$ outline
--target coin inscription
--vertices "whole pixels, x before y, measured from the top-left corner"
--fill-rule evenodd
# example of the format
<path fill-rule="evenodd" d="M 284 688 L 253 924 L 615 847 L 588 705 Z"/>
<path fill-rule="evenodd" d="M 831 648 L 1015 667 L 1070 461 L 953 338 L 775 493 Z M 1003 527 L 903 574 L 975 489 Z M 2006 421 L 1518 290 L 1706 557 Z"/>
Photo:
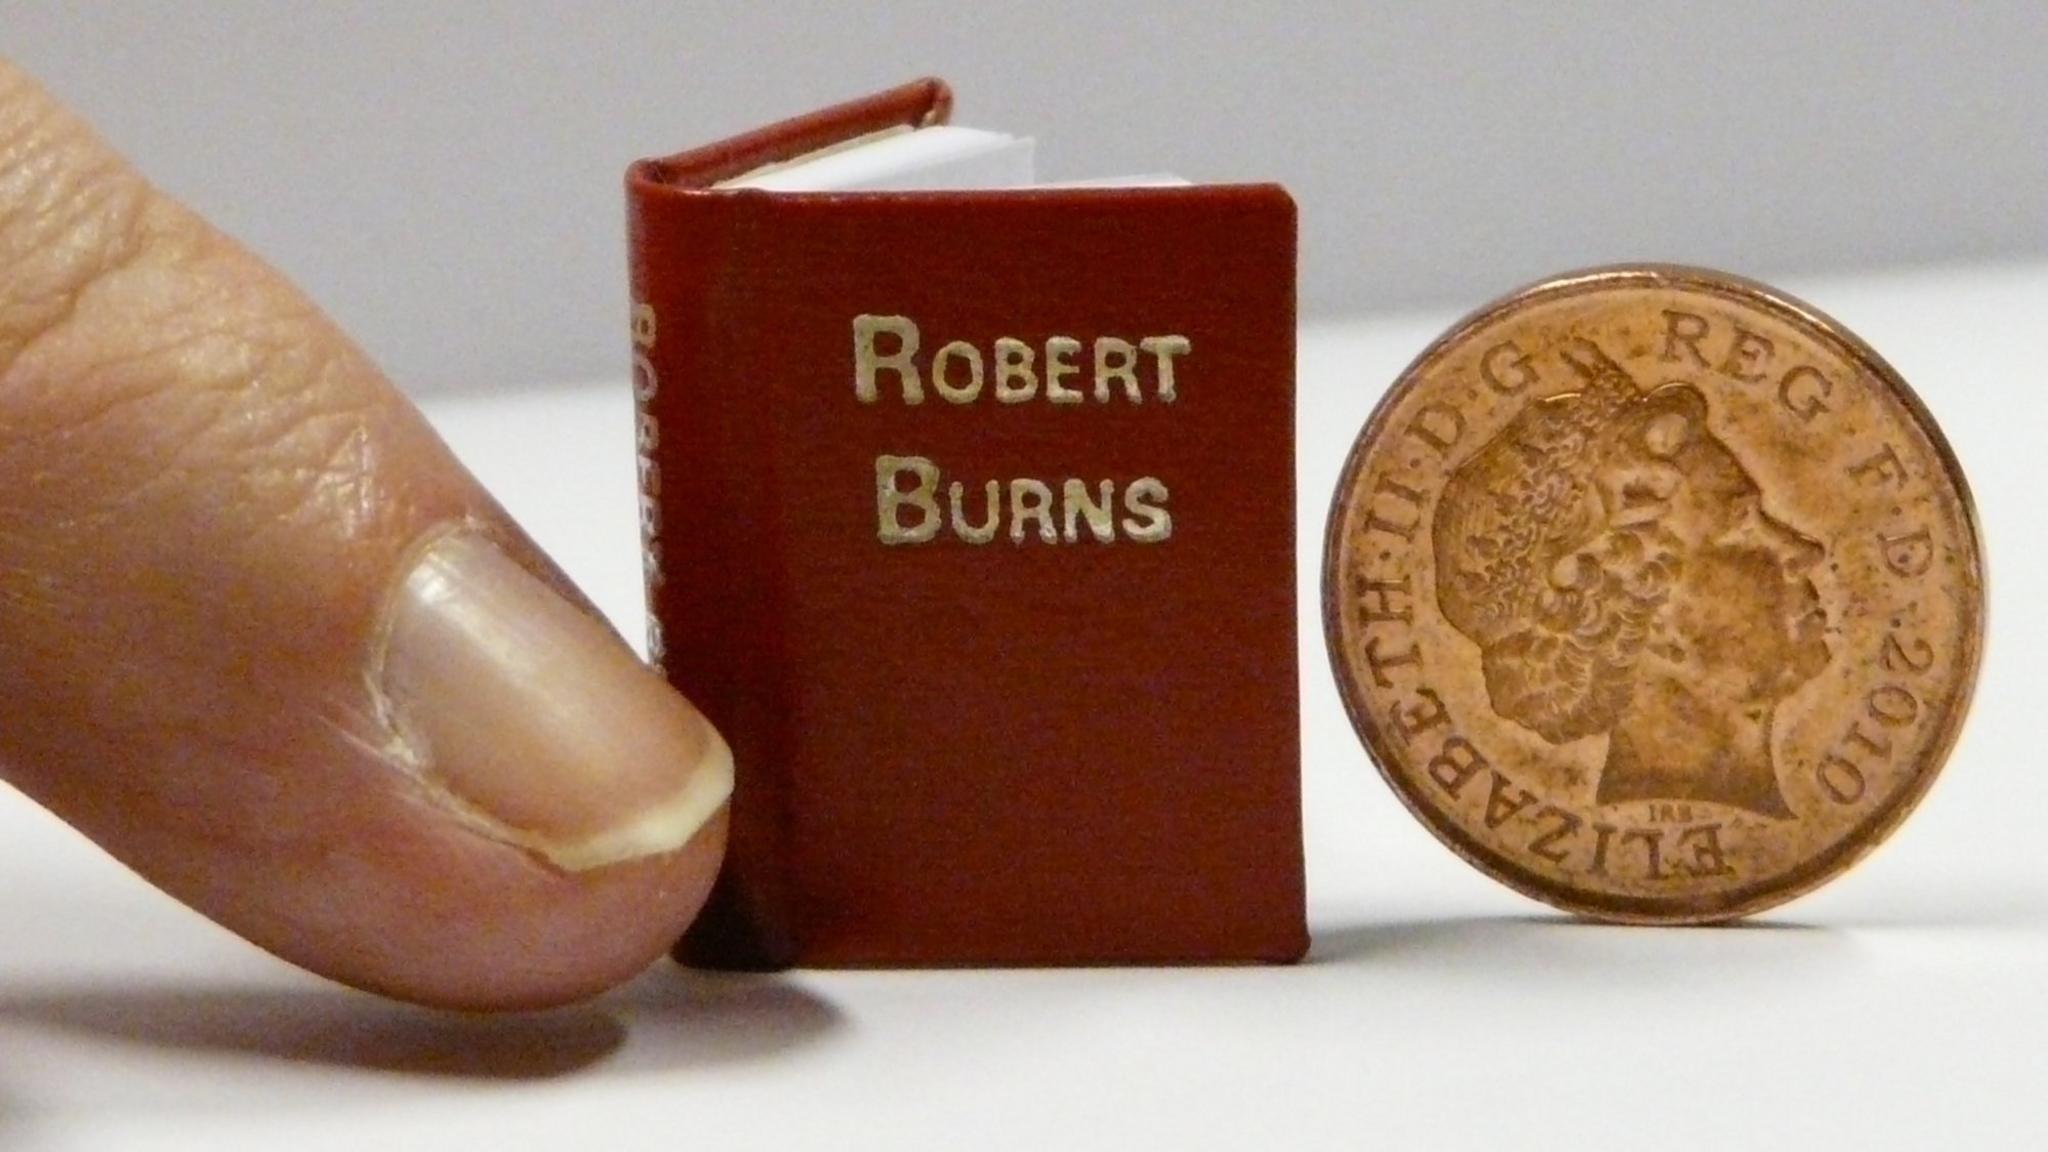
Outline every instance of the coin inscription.
<path fill-rule="evenodd" d="M 1965 482 L 1936 426 L 1903 381 L 1868 348 L 1813 309 L 1755 284 L 1700 270 L 1643 266 L 1575 274 L 1521 292 L 1463 321 L 1407 369 L 1367 424 L 1341 478 L 1326 537 L 1324 606 L 1333 662 L 1353 722 L 1397 794 L 1440 838 L 1484 871 L 1549 903 L 1601 918 L 1656 922 L 1709 921 L 1743 915 L 1800 894 L 1845 868 L 1901 821 L 1937 773 L 1966 712 L 1981 645 L 1983 586 L 1978 538 Z"/>

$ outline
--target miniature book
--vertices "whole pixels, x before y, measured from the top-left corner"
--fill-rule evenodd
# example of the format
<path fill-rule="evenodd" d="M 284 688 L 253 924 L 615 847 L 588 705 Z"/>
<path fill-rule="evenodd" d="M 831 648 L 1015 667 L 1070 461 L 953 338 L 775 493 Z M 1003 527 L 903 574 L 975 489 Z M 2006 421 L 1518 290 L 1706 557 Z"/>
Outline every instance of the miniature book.
<path fill-rule="evenodd" d="M 736 755 L 729 854 L 710 904 L 676 951 L 687 962 L 723 967 L 1285 962 L 1307 948 L 1301 829 L 1293 415 L 1296 213 L 1277 185 L 1194 186 L 1164 175 L 1037 185 L 1029 139 L 947 125 L 949 90 L 928 80 L 632 168 L 628 176 L 635 369 L 651 656 L 722 731 Z"/>

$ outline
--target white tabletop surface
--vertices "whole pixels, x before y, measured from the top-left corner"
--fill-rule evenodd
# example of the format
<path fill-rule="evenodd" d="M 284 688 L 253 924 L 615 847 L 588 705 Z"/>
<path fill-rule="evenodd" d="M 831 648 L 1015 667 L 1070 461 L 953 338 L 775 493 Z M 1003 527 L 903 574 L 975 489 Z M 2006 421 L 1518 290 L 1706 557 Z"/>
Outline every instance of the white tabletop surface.
<path fill-rule="evenodd" d="M 1314 951 L 1300 968 L 1197 970 L 795 974 L 777 978 L 703 977 L 666 965 L 592 1006 L 539 1017 L 473 1021 L 394 1006 L 293 971 L 173 903 L 17 796 L 0 791 L 0 1148 L 338 1149 L 428 1147 L 1044 1149 L 1113 1148 L 2040 1148 L 2048 1138 L 2048 783 L 2025 679 L 2048 646 L 2048 554 L 2038 501 L 2048 406 L 2037 347 L 2048 332 L 2048 264 L 1786 283 L 1873 342 L 1920 391 L 1969 469 L 1991 554 L 1990 642 L 1973 716 L 1940 784 L 1890 844 L 1840 881 L 1743 929 L 1632 930 L 1575 923 L 1494 885 L 1437 845 L 1387 792 L 1349 729 L 1328 675 L 1315 603 L 1321 520 L 1344 450 L 1385 386 L 1451 315 L 1311 326 L 1301 340 L 1301 579 L 1306 825 Z M 616 382 L 428 404 L 446 438 L 630 636 L 641 632 L 628 397 Z"/>

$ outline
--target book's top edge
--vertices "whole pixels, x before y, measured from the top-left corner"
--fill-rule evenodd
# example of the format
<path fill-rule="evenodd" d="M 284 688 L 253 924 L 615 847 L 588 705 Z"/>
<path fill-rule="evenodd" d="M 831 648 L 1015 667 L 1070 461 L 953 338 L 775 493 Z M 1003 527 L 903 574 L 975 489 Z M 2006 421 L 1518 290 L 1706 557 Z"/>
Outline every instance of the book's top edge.
<path fill-rule="evenodd" d="M 950 87 L 940 78 L 927 77 L 900 86 L 783 121 L 708 145 L 669 156 L 638 161 L 630 168 L 629 180 L 685 190 L 707 190 L 720 183 L 759 169 L 891 131 L 947 123 L 953 100 Z"/>
<path fill-rule="evenodd" d="M 791 201 L 897 200 L 930 201 L 1053 200 L 1081 204 L 1143 199 L 1155 202 L 1197 197 L 1210 201 L 1220 196 L 1293 201 L 1283 186 L 1268 181 L 1167 186 L 1027 187 L 988 189 L 777 191 L 717 187 L 723 183 L 762 169 L 898 131 L 948 123 L 954 103 L 950 86 L 940 78 L 928 77 L 670 156 L 639 160 L 628 171 L 628 184 L 636 194 L 696 196 L 759 196 Z"/>
<path fill-rule="evenodd" d="M 635 181 L 635 192 L 653 192 L 656 197 L 689 198 L 751 198 L 795 207 L 855 203 L 868 204 L 941 205 L 1046 204 L 1080 209 L 1120 204 L 1134 206 L 1186 203 L 1207 206 L 1285 204 L 1291 212 L 1296 204 L 1284 185 L 1271 182 L 1218 183 L 1165 186 L 1024 187 L 957 189 L 781 190 L 703 187 Z M 655 207 L 642 199 L 643 207 Z"/>

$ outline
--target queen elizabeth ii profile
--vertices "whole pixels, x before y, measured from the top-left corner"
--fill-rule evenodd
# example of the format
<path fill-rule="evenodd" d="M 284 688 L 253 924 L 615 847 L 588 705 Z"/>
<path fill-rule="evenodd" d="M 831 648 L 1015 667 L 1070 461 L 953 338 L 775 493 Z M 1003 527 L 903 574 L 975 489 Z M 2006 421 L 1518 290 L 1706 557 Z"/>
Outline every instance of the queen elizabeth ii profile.
<path fill-rule="evenodd" d="M 1432 528 L 1439 608 L 1453 626 L 1477 645 L 1493 711 L 1558 745 L 1605 733 L 1609 743 L 1596 788 L 1600 804 L 1644 800 L 1711 801 L 1771 817 L 1791 817 L 1773 764 L 1771 724 L 1777 705 L 1827 666 L 1826 616 L 1809 573 L 1824 554 L 1821 544 L 1767 513 L 1756 481 L 1708 426 L 1706 398 L 1691 384 L 1673 381 L 1646 393 L 1600 349 L 1581 340 L 1563 351 L 1583 387 L 1533 402 L 1451 474 Z"/>

